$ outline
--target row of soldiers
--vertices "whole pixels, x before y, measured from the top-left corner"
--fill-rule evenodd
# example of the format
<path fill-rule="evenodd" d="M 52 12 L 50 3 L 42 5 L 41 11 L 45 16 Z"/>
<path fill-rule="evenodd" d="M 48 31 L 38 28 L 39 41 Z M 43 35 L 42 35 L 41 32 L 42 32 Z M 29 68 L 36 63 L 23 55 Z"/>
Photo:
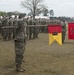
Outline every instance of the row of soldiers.
<path fill-rule="evenodd" d="M 6 40 L 11 38 L 11 35 L 13 31 L 13 29 L 7 28 L 8 29 L 4 28 L 2 30 L 2 27 L 11 26 L 13 26 L 13 21 L 11 17 L 4 16 L 1 20 L 0 18 L 0 32 L 3 37 L 4 40 Z"/>
<path fill-rule="evenodd" d="M 14 39 L 14 35 L 15 35 L 13 31 L 13 28 L 5 28 L 3 27 L 11 26 L 15 26 L 16 25 L 17 27 L 17 22 L 18 18 L 16 15 L 13 19 L 13 17 L 4 16 L 3 18 L 0 18 L 0 33 L 2 36 L 4 40 L 8 40 L 12 38 L 12 35 Z M 47 27 L 27 27 L 26 30 L 26 34 L 28 39 L 32 39 L 33 37 L 33 39 L 38 38 L 38 33 L 41 32 L 47 32 Z M 46 20 L 48 19 L 37 19 L 33 20 L 32 17 L 29 17 L 25 18 L 24 16 L 24 20 L 26 20 L 26 25 L 44 25 L 48 24 L 49 20 L 50 19 Z"/>
<path fill-rule="evenodd" d="M 9 40 L 12 36 L 12 34 L 14 39 L 15 34 L 13 30 L 15 28 L 11 28 L 7 26 L 17 26 L 17 21 L 18 19 L 16 15 L 14 18 L 6 16 L 1 19 L 0 20 L 0 33 L 3 37 L 4 40 Z M 28 38 L 31 39 L 31 38 L 33 34 L 33 38 L 35 38 L 35 33 L 34 33 L 36 29 L 36 27 L 30 27 L 29 29 L 28 27 L 26 33 Z M 35 21 L 31 20 L 33 19 L 27 19 L 29 18 L 25 19 L 24 17 L 24 20 L 26 20 L 26 25 L 35 25 L 36 24 Z M 4 27 L 8 27 L 9 28 L 4 28 Z M 36 37 L 37 37 L 37 36 L 36 35 Z"/>
<path fill-rule="evenodd" d="M 0 18 L 0 33 L 2 36 L 4 40 L 8 40 L 15 37 L 15 33 L 13 29 L 14 28 L 4 28 L 2 27 L 13 26 L 17 26 L 17 22 L 18 18 L 16 15 L 13 19 L 13 17 L 4 16 L 6 17 Z M 36 27 L 26 27 L 26 35 L 27 39 L 33 39 L 38 38 L 38 34 L 41 33 L 47 33 L 48 31 L 47 26 L 41 27 L 43 26 L 38 27 L 40 26 Z M 61 21 L 59 20 L 55 20 L 53 21 L 49 19 L 43 19 L 45 18 L 41 19 L 40 18 L 38 19 L 33 20 L 32 17 L 29 17 L 25 18 L 24 16 L 24 21 L 26 21 L 26 25 L 45 25 L 54 24 L 61 23 Z"/>

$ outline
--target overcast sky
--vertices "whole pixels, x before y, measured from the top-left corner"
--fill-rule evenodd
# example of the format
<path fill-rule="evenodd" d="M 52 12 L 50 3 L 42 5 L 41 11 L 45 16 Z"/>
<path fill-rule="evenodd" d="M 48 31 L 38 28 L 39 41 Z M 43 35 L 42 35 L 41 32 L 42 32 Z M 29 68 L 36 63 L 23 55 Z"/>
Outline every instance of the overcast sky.
<path fill-rule="evenodd" d="M 52 8 L 54 11 L 54 16 L 63 16 L 74 17 L 74 0 L 45 0 L 44 3 L 45 5 L 46 3 L 46 5 L 50 11 Z M 25 12 L 26 14 L 27 10 L 23 8 L 20 4 L 22 0 L 0 0 L 0 11 L 4 11 L 8 12 L 13 11 Z"/>

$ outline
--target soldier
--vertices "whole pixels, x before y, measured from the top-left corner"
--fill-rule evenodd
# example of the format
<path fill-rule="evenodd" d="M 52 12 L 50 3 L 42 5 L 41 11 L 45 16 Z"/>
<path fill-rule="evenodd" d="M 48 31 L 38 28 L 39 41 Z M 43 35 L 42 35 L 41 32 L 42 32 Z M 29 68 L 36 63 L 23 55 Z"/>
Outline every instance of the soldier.
<path fill-rule="evenodd" d="M 29 37 L 29 27 L 26 27 L 26 32 L 27 38 L 26 39 L 30 38 Z M 27 16 L 26 21 L 27 25 L 29 25 L 29 18 Z"/>
<path fill-rule="evenodd" d="M 40 27 L 36 27 L 35 32 L 35 37 L 38 38 L 39 31 Z M 40 25 L 39 20 L 40 19 L 36 19 L 36 25 Z"/>
<path fill-rule="evenodd" d="M 10 28 L 8 30 L 8 39 L 10 39 L 13 32 L 13 30 L 14 29 Z M 13 21 L 12 17 L 9 17 L 9 26 L 13 26 Z"/>
<path fill-rule="evenodd" d="M 21 67 L 23 59 L 23 56 L 25 48 L 25 24 L 26 24 L 24 20 L 23 22 L 23 15 L 21 14 L 20 13 L 19 18 L 17 21 L 17 24 L 14 28 L 14 32 L 15 36 L 14 40 L 15 46 L 15 59 L 16 67 L 16 71 L 20 72 L 24 72 L 26 70 Z"/>
<path fill-rule="evenodd" d="M 36 37 L 36 29 L 37 31 L 36 27 L 32 27 L 33 39 L 37 38 Z M 34 20 L 32 20 L 32 24 L 35 25 L 36 25 L 36 21 Z"/>
<path fill-rule="evenodd" d="M 0 20 L 0 35 L 1 33 L 2 22 L 0 18 Z"/>
<path fill-rule="evenodd" d="M 29 39 L 32 39 L 33 29 L 33 27 L 29 27 Z M 33 25 L 33 20 L 31 16 L 28 20 L 29 20 L 28 25 Z"/>
<path fill-rule="evenodd" d="M 6 17 L 3 17 L 2 22 L 2 27 L 10 26 L 9 25 L 9 19 L 6 15 Z M 6 41 L 8 36 L 8 28 L 3 28 L 2 30 L 2 34 L 4 41 Z"/>
<path fill-rule="evenodd" d="M 15 16 L 13 20 L 13 26 L 16 27 L 18 26 L 17 19 L 18 19 L 16 15 Z M 15 37 L 15 33 L 13 28 L 13 40 Z"/>
<path fill-rule="evenodd" d="M 64 43 L 66 32 L 66 24 L 64 19 L 61 23 L 62 27 L 62 43 Z"/>

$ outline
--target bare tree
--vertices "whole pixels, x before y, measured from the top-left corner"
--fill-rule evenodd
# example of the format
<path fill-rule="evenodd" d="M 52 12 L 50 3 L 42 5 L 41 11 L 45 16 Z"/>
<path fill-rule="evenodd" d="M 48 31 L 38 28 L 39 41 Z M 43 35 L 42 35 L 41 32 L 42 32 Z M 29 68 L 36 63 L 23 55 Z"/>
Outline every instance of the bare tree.
<path fill-rule="evenodd" d="M 34 20 L 35 18 L 35 16 L 41 13 L 43 9 L 44 7 L 45 9 L 44 3 L 43 5 L 43 0 L 23 0 L 25 1 L 21 1 L 21 6 L 25 7 L 26 9 L 30 10 L 30 11 L 29 15 L 30 13 L 33 17 Z"/>

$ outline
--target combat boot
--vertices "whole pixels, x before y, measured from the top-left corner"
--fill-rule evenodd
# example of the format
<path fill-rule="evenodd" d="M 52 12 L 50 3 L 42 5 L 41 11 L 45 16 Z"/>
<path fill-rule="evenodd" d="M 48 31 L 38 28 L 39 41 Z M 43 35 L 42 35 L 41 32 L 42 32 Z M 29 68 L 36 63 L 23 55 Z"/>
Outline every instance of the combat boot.
<path fill-rule="evenodd" d="M 16 65 L 16 71 L 19 72 L 24 72 L 26 70 L 19 65 Z"/>
<path fill-rule="evenodd" d="M 23 68 L 19 68 L 15 70 L 18 72 L 24 72 L 26 70 Z"/>

